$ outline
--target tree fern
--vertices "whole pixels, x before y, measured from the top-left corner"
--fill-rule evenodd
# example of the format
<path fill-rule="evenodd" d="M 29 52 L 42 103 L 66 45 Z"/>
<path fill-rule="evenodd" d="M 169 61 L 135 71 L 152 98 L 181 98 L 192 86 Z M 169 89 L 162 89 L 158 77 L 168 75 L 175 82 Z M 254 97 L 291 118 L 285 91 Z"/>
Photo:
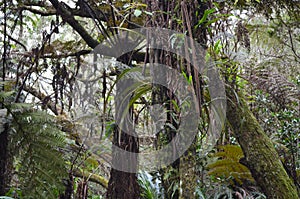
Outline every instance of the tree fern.
<path fill-rule="evenodd" d="M 249 81 L 258 89 L 260 89 L 269 94 L 274 102 L 278 104 L 281 107 L 285 107 L 287 103 L 288 104 L 294 103 L 297 102 L 299 103 L 300 99 L 300 91 L 296 84 L 293 83 L 289 81 L 282 75 L 277 73 L 261 70 L 256 72 L 250 76 Z"/>
<path fill-rule="evenodd" d="M 64 135 L 55 124 L 54 117 L 49 115 L 44 111 L 29 109 L 10 110 L 13 118 L 11 135 L 12 139 L 11 146 L 17 161 L 15 165 L 17 173 L 17 178 L 21 186 L 23 198 L 57 198 L 59 193 L 63 188 L 63 178 L 66 177 L 67 173 L 64 160 L 63 155 L 59 150 L 64 147 L 65 142 Z"/>
<path fill-rule="evenodd" d="M 35 109 L 29 104 L 21 103 L 12 103 L 15 92 L 0 92 L 0 101 L 4 107 L 8 109 L 9 116 L 7 117 L 11 118 L 10 131 L 10 148 L 11 154 L 15 159 L 14 164 L 15 170 L 14 181 L 11 185 L 18 184 L 18 189 L 22 190 L 16 195 L 11 193 L 14 197 L 25 198 L 57 198 L 59 193 L 63 188 L 63 179 L 67 174 L 63 154 L 59 151 L 65 146 L 65 136 L 63 133 L 55 123 L 54 117 L 43 111 Z"/>

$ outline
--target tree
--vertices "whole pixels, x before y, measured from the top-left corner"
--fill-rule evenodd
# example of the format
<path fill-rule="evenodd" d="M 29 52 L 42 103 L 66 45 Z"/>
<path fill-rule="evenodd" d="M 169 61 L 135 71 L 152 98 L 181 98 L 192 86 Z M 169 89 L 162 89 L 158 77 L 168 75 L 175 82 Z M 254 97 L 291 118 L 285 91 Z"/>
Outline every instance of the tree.
<path fill-rule="evenodd" d="M 3 34 L 1 75 L 2 79 L 0 97 L 3 114 L 0 150 L 0 195 L 39 197 L 36 195 L 65 198 L 77 197 L 86 198 L 90 195 L 105 195 L 109 198 L 134 198 L 145 197 L 146 186 L 153 186 L 144 179 L 138 181 L 138 168 L 137 153 L 150 148 L 156 150 L 167 145 L 176 137 L 181 122 L 180 118 L 183 109 L 177 97 L 171 90 L 159 85 L 146 86 L 137 91 L 126 87 L 128 82 L 122 83 L 122 77 L 131 70 L 150 68 L 150 73 L 159 74 L 168 82 L 181 82 L 174 76 L 157 72 L 154 63 L 164 64 L 180 73 L 195 93 L 200 119 L 194 142 L 184 155 L 170 165 L 148 175 L 149 179 L 158 181 L 160 192 L 156 194 L 169 198 L 219 197 L 230 194 L 239 197 L 254 196 L 255 191 L 262 191 L 267 197 L 296 198 L 299 184 L 299 119 L 299 37 L 299 3 L 292 1 L 239 1 L 126 1 L 98 1 L 90 0 L 66 1 L 51 0 L 47 1 L 15 1 L 5 0 L 0 3 L 3 15 L 1 33 Z M 180 35 L 171 37 L 166 43 L 194 56 L 183 58 L 166 50 L 151 49 L 149 43 L 138 46 L 140 41 L 133 41 L 135 50 L 118 57 L 117 61 L 133 68 L 119 69 L 115 60 L 105 60 L 112 65 L 97 72 L 97 89 L 92 108 L 87 107 L 83 98 L 93 94 L 72 95 L 88 67 L 85 59 L 100 44 L 107 47 L 101 50 L 104 56 L 114 55 L 110 48 L 116 49 L 121 40 L 130 45 L 130 36 L 120 38 L 118 34 L 123 31 L 129 34 L 137 27 L 152 27 L 172 29 L 195 39 L 206 51 L 201 53 L 193 51 L 193 47 L 180 42 Z M 214 155 L 201 156 L 200 152 L 208 135 L 212 109 L 208 106 L 214 99 L 208 88 L 211 81 L 205 74 L 197 74 L 192 65 L 194 57 L 214 60 L 227 87 L 227 123 L 222 130 L 213 154 L 224 154 L 219 161 Z M 246 179 L 229 173 L 230 179 L 227 183 L 221 173 L 209 172 L 212 162 L 226 169 L 226 151 L 232 144 L 243 151 L 244 157 L 240 161 L 251 173 L 255 181 L 249 186 Z M 150 106 L 161 105 L 161 114 L 165 116 L 165 123 L 159 131 L 147 139 L 137 136 L 137 127 L 151 133 L 151 113 Z M 108 142 L 125 151 L 136 153 L 124 166 L 137 171 L 132 173 L 120 171 L 105 161 L 112 158 L 112 164 L 121 164 L 123 156 L 114 147 L 110 155 L 105 150 Z M 85 125 L 83 117 L 77 117 L 82 107 L 93 112 L 94 121 Z M 116 100 L 116 96 L 130 100 L 130 107 L 125 107 Z M 119 116 L 128 121 L 124 127 L 116 125 Z M 124 116 L 115 110 L 128 109 Z M 177 147 L 172 145 L 173 155 L 177 155 Z M 45 162 L 45 157 L 53 159 L 50 165 Z M 98 148 L 93 145 L 94 140 L 100 141 Z M 230 167 L 240 167 L 240 163 L 236 162 Z M 21 185 L 22 190 L 14 189 L 17 184 Z M 158 38 L 155 42 L 161 43 L 163 38 Z M 92 64 L 98 63 L 94 55 Z M 256 190 L 249 190 L 254 186 Z"/>
<path fill-rule="evenodd" d="M 283 166 L 271 140 L 266 135 L 261 128 L 255 117 L 253 115 L 249 110 L 243 98 L 234 95 L 234 91 L 227 92 L 228 100 L 228 107 L 227 114 L 228 120 L 238 141 L 242 148 L 245 156 L 241 161 L 241 163 L 247 166 L 250 170 L 254 178 L 268 198 L 280 197 L 281 198 L 297 198 L 298 196 L 296 187 L 292 180 L 290 179 Z M 232 100 L 237 97 L 235 101 Z"/>

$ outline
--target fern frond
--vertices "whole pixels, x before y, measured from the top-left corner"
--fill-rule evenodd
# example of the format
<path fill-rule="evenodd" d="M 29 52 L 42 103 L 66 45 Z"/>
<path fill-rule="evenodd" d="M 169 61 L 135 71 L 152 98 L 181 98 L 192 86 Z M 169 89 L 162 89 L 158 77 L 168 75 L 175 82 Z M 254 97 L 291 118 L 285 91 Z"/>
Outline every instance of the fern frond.
<path fill-rule="evenodd" d="M 256 88 L 262 90 L 267 93 L 271 96 L 272 100 L 282 107 L 285 107 L 286 104 L 291 104 L 296 102 L 300 103 L 300 90 L 297 86 L 297 85 L 287 80 L 283 75 L 273 72 L 266 71 L 262 70 L 260 70 L 251 75 L 248 79 Z"/>
<path fill-rule="evenodd" d="M 65 137 L 64 133 L 60 131 L 58 126 L 55 123 L 54 117 L 43 111 L 30 109 L 16 109 L 10 112 L 13 116 L 12 129 L 12 149 L 15 153 L 14 155 L 17 159 L 16 165 L 17 175 L 22 192 L 23 198 L 57 198 L 59 192 L 62 192 L 64 188 L 63 179 L 67 177 L 67 171 L 64 156 L 61 152 L 61 149 L 65 147 Z"/>

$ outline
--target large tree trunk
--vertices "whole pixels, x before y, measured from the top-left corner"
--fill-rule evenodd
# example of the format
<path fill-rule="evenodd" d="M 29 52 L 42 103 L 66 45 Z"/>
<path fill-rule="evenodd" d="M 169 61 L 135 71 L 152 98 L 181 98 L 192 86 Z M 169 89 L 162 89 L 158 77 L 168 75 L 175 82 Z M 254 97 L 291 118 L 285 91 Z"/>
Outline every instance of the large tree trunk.
<path fill-rule="evenodd" d="M 254 116 L 249 109 L 248 106 L 242 97 L 238 97 L 235 95 L 233 90 L 227 89 L 226 93 L 228 98 L 227 103 L 227 117 L 236 138 L 242 148 L 245 157 L 240 161 L 248 167 L 257 183 L 268 198 L 293 199 L 297 199 L 298 197 L 296 188 L 286 172 L 274 147 L 272 142 L 263 131 L 263 130 Z"/>

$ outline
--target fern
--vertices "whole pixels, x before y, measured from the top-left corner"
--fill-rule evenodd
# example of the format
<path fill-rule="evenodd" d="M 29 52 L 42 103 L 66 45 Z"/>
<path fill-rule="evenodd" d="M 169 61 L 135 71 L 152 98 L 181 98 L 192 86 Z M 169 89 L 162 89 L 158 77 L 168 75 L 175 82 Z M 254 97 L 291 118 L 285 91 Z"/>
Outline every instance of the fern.
<path fill-rule="evenodd" d="M 141 198 L 144 199 L 155 199 L 159 198 L 159 194 L 158 191 L 155 186 L 151 181 L 149 177 L 146 173 L 140 173 L 139 175 L 138 182 L 140 186 L 141 192 Z"/>
<path fill-rule="evenodd" d="M 13 118 L 11 126 L 12 127 L 11 136 L 12 139 L 11 144 L 12 151 L 14 152 L 14 156 L 17 160 L 15 164 L 19 186 L 21 189 L 23 198 L 57 198 L 59 193 L 64 189 L 63 183 L 63 179 L 67 177 L 67 172 L 63 155 L 60 151 L 65 145 L 65 136 L 55 124 L 54 117 L 43 111 L 31 109 L 21 109 L 9 110 Z"/>
<path fill-rule="evenodd" d="M 253 74 L 252 74 L 248 80 L 258 89 L 260 89 L 269 94 L 274 102 L 278 104 L 281 107 L 285 107 L 286 104 L 291 104 L 297 102 L 299 103 L 300 99 L 300 91 L 296 84 L 293 83 L 289 81 L 282 75 L 273 72 L 263 71 L 265 70 L 261 70 L 257 72 Z"/>
<path fill-rule="evenodd" d="M 219 159 L 215 162 L 210 164 L 206 167 L 209 169 L 208 174 L 215 177 L 229 180 L 230 184 L 234 184 L 235 182 L 242 186 L 243 182 L 248 181 L 254 182 L 254 179 L 252 177 L 250 172 L 247 167 L 239 163 L 239 160 L 243 157 L 243 153 L 241 148 L 239 146 L 235 145 L 225 145 L 218 148 L 221 150 L 213 154 L 213 156 L 218 158 Z"/>

